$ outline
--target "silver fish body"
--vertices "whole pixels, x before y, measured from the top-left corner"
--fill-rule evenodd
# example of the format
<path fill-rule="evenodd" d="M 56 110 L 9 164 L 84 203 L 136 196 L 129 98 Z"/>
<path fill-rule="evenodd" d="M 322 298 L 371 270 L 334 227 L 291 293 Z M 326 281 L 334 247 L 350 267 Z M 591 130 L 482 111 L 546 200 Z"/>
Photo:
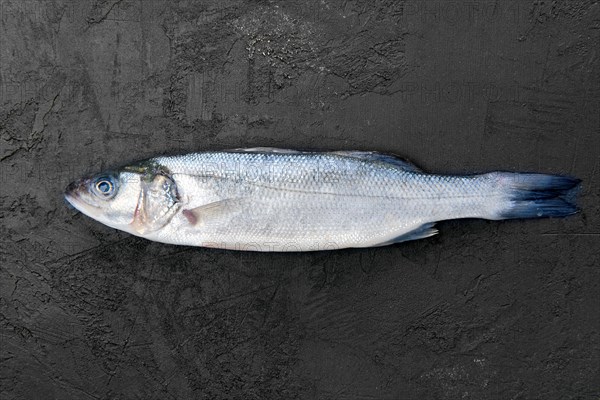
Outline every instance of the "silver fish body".
<path fill-rule="evenodd" d="M 463 218 L 497 219 L 565 216 L 578 211 L 572 200 L 572 191 L 580 182 L 576 179 L 554 175 L 495 172 L 480 175 L 458 176 L 427 174 L 413 165 L 394 156 L 371 152 L 309 152 L 264 148 L 215 151 L 151 159 L 115 172 L 84 179 L 70 185 L 65 196 L 79 210 L 108 225 L 151 240 L 173 244 L 256 251 L 305 251 L 378 246 L 428 237 L 438 232 L 433 226 L 436 221 Z M 104 194 L 112 186 L 114 193 Z M 102 207 L 102 197 L 109 207 Z"/>

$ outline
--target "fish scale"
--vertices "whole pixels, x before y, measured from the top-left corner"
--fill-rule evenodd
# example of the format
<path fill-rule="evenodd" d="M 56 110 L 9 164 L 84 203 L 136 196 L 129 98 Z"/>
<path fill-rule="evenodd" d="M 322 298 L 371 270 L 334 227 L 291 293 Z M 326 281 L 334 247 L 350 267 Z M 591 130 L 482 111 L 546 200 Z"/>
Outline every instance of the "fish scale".
<path fill-rule="evenodd" d="M 464 218 L 484 218 L 489 219 L 551 217 L 568 215 L 578 211 L 569 196 L 579 183 L 577 179 L 555 175 L 498 172 L 476 175 L 441 175 L 425 173 L 413 165 L 395 156 L 372 152 L 302 152 L 280 149 L 257 148 L 195 153 L 178 156 L 158 157 L 125 168 L 139 175 L 130 185 L 138 185 L 139 199 L 123 199 L 120 190 L 136 192 L 121 182 L 121 174 L 115 178 L 116 193 L 109 208 L 118 209 L 124 221 L 127 207 L 136 209 L 130 213 L 133 222 L 127 224 L 112 222 L 109 215 L 95 216 L 71 194 L 88 183 L 79 183 L 67 190 L 67 198 L 79 209 L 106 224 L 152 240 L 175 244 L 261 251 L 299 251 L 378 246 L 426 237 L 437 233 L 432 224 L 441 220 Z M 164 193 L 157 182 L 160 176 L 163 181 L 176 188 L 176 193 Z M 101 179 L 91 177 L 90 182 Z"/>

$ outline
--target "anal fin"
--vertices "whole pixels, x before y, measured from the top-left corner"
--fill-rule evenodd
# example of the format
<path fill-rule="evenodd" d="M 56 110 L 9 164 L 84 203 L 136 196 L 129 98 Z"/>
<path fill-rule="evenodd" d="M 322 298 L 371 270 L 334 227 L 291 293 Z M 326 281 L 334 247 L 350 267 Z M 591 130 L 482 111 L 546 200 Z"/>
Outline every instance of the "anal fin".
<path fill-rule="evenodd" d="M 438 229 L 435 228 L 435 222 L 430 223 L 426 223 L 411 231 L 403 234 L 397 237 L 382 243 L 377 246 L 385 246 L 397 243 L 421 239 L 433 236 L 439 233 Z"/>

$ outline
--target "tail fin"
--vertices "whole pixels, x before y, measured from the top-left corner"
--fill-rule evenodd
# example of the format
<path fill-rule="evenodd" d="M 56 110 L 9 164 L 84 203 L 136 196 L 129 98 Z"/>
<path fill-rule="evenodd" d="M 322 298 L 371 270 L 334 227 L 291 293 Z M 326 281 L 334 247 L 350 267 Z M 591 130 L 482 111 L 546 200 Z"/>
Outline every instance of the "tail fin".
<path fill-rule="evenodd" d="M 562 217 L 574 214 L 579 211 L 576 202 L 580 180 L 578 179 L 564 176 L 529 173 L 499 173 L 500 185 L 508 196 L 508 204 L 499 211 L 497 219 L 532 218 L 555 217 Z"/>

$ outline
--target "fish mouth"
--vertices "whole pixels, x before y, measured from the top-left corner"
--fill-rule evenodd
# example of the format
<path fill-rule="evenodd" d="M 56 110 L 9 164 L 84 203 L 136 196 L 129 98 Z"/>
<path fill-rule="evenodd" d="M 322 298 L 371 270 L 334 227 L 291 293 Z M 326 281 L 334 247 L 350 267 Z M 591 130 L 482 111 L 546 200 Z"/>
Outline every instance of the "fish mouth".
<path fill-rule="evenodd" d="M 64 192 L 64 196 L 67 201 L 73 206 L 75 207 L 75 199 L 79 197 L 79 191 L 81 187 L 81 181 L 76 181 L 71 183 L 66 187 L 66 188 Z"/>
<path fill-rule="evenodd" d="M 83 189 L 85 185 L 85 180 L 79 180 L 70 183 L 66 188 L 64 192 L 64 197 L 73 207 L 78 208 L 77 205 L 78 201 L 80 201 L 80 194 Z"/>
<path fill-rule="evenodd" d="M 100 208 L 92 204 L 85 200 L 85 196 L 81 196 L 82 193 L 87 193 L 87 189 L 90 179 L 80 179 L 82 180 L 75 181 L 69 184 L 66 188 L 64 192 L 64 197 L 68 204 L 77 210 L 87 215 L 93 214 L 95 209 L 96 210 Z"/>
<path fill-rule="evenodd" d="M 74 203 L 74 198 L 70 195 L 66 193 L 65 192 L 64 196 L 66 203 L 67 207 L 70 209 L 77 209 L 77 208 Z"/>

